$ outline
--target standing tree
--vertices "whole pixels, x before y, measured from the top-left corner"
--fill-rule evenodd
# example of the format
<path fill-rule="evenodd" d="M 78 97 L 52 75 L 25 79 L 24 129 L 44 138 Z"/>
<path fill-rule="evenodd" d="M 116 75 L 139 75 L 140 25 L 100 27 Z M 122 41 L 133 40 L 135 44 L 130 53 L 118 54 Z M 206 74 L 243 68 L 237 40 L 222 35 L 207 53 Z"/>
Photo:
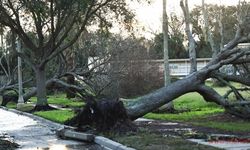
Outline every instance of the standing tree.
<path fill-rule="evenodd" d="M 223 18 L 223 11 L 224 13 L 223 8 L 221 5 L 220 8 L 221 8 L 219 12 L 219 16 L 217 18 L 219 25 L 220 31 L 219 29 L 221 39 L 220 37 L 220 50 L 222 50 L 224 46 L 224 35 L 225 37 L 224 32 L 224 25 L 222 20 Z"/>
<path fill-rule="evenodd" d="M 173 14 L 170 14 L 168 25 L 169 25 L 168 38 L 169 59 L 173 59 L 188 58 L 188 54 L 184 46 L 184 34 L 181 29 L 182 29 L 183 23 L 183 18 L 179 17 L 175 14 L 171 13 Z M 162 49 L 164 49 L 163 46 L 163 33 L 158 33 L 160 34 L 156 34 L 152 44 L 150 47 L 150 57 L 153 59 L 163 59 L 164 54 L 163 53 Z"/>
<path fill-rule="evenodd" d="M 24 61 L 30 65 L 35 73 L 36 81 L 36 89 L 37 98 L 36 109 L 43 109 L 48 107 L 48 104 L 46 96 L 46 64 L 65 50 L 70 47 L 76 42 L 78 38 L 86 28 L 86 27 L 99 20 L 105 20 L 108 12 L 111 16 L 116 14 L 117 18 L 121 18 L 125 23 L 130 21 L 132 14 L 126 9 L 126 2 L 122 2 L 118 0 L 90 1 L 92 0 L 50 0 L 52 1 L 42 0 L 31 1 L 23 0 L 1 0 L 0 9 L 0 23 L 5 26 L 9 27 L 14 32 L 15 32 L 28 49 L 24 52 L 15 52 L 24 59 Z M 34 36 L 30 36 L 32 32 Z"/>
<path fill-rule="evenodd" d="M 182 9 L 184 15 L 185 21 L 185 31 L 188 38 L 188 46 L 189 44 L 188 48 L 189 49 L 190 65 L 191 63 L 190 73 L 196 72 L 197 70 L 196 52 L 195 47 L 196 47 L 195 45 L 195 41 L 193 37 L 192 32 L 190 28 L 191 28 L 190 26 L 191 20 L 189 11 L 188 0 L 185 0 L 183 3 L 183 0 L 181 0 L 180 3 L 180 5 Z"/>
<path fill-rule="evenodd" d="M 236 30 L 237 22 L 237 7 L 235 6 L 230 6 L 207 4 L 206 5 L 204 1 L 204 6 L 205 8 L 203 10 L 203 6 L 196 6 L 191 12 L 191 18 L 193 30 L 192 29 L 193 35 L 198 38 L 197 43 L 197 57 L 209 57 L 213 55 L 213 50 L 216 51 L 214 55 L 220 50 L 223 49 L 224 45 L 229 42 L 233 37 L 234 39 L 234 34 Z M 205 10 L 205 16 L 203 15 Z"/>
<path fill-rule="evenodd" d="M 168 38 L 169 40 L 168 31 L 168 18 L 166 9 L 167 5 L 167 1 L 165 0 L 163 0 L 163 14 L 162 16 L 163 20 L 162 24 L 163 34 L 163 45 L 164 61 L 164 85 L 167 86 L 171 83 L 170 71 L 169 64 L 169 49 Z M 172 111 L 174 108 L 173 102 L 171 102 L 165 105 L 158 109 L 161 111 Z"/>
<path fill-rule="evenodd" d="M 202 9 L 204 24 L 205 36 L 208 36 L 208 38 L 207 38 L 210 44 L 210 46 L 212 50 L 212 55 L 213 53 L 212 57 L 215 57 L 218 53 L 218 49 L 216 47 L 213 37 L 211 30 L 209 30 L 209 25 L 208 21 L 209 23 L 207 11 L 205 3 L 205 0 L 202 0 Z"/>
<path fill-rule="evenodd" d="M 164 83 L 165 83 L 164 85 L 166 86 L 171 83 L 170 74 L 169 61 L 169 57 L 168 40 L 168 18 L 166 10 L 167 5 L 166 4 L 166 0 L 163 0 L 163 22 L 162 26 L 163 30 L 163 41 L 164 45 L 163 43 L 164 59 Z"/>
<path fill-rule="evenodd" d="M 16 69 L 17 65 L 16 54 L 12 51 L 16 49 L 16 40 L 15 42 L 16 37 L 15 34 L 9 31 L 3 30 L 2 34 L 1 45 L 2 46 L 1 48 L 0 69 L 3 76 L 2 75 L 0 86 L 0 93 L 3 94 L 4 94 L 6 90 L 11 90 L 15 88 L 17 86 L 15 85 L 17 76 L 16 75 Z M 4 29 L 6 29 L 5 27 Z"/>

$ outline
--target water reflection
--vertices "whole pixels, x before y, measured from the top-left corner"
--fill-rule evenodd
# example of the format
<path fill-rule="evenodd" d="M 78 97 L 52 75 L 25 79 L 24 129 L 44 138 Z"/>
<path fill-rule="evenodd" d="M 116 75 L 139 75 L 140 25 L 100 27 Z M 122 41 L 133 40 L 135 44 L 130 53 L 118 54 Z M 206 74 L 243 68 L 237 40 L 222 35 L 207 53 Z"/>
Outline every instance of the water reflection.
<path fill-rule="evenodd" d="M 64 145 L 55 145 L 51 146 L 50 150 L 67 150 L 66 146 Z"/>
<path fill-rule="evenodd" d="M 78 145 L 53 145 L 49 147 L 45 148 L 37 148 L 37 150 L 103 150 L 103 148 L 101 146 L 93 144 L 82 144 Z"/>

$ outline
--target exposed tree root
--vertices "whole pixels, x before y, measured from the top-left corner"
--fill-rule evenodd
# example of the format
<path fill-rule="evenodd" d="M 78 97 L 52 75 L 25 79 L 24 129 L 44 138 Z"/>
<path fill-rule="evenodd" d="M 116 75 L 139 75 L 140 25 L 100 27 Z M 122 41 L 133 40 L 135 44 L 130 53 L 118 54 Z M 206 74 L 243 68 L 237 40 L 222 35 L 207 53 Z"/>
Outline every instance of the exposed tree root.
<path fill-rule="evenodd" d="M 135 127 L 130 120 L 126 112 L 126 110 L 122 102 L 118 100 L 110 100 L 104 99 L 106 100 L 98 100 L 100 101 L 93 100 L 88 102 L 85 107 L 79 112 L 77 114 L 74 118 L 65 122 L 65 124 L 73 126 L 78 127 L 79 130 L 83 130 L 90 126 L 99 132 L 105 132 L 109 131 L 122 133 L 120 132 L 126 132 L 136 130 Z"/>

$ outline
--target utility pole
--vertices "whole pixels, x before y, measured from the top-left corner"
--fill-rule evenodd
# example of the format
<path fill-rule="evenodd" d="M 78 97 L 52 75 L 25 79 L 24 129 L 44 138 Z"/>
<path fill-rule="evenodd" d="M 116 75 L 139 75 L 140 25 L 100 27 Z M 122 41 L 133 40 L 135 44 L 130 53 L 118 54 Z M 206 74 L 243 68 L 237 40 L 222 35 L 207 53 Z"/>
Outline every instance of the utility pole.
<path fill-rule="evenodd" d="M 22 107 L 23 103 L 24 105 L 23 93 L 22 78 L 22 69 L 21 58 L 22 57 L 18 56 L 18 92 L 19 90 L 18 95 L 19 93 L 17 107 L 18 108 Z M 17 41 L 17 52 L 20 53 L 21 51 L 21 43 L 19 38 Z"/>

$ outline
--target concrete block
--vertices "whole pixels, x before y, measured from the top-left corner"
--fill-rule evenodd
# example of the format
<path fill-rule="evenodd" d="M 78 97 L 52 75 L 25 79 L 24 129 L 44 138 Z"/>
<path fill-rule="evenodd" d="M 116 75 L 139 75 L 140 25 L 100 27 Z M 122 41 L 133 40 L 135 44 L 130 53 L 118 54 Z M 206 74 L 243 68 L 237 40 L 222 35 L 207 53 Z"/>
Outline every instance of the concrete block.
<path fill-rule="evenodd" d="M 93 142 L 94 140 L 94 135 L 90 134 L 89 134 L 78 132 L 71 130 L 67 129 L 63 129 L 58 131 L 57 130 L 57 135 L 62 138 L 65 139 L 65 138 L 69 138 L 88 142 Z"/>

